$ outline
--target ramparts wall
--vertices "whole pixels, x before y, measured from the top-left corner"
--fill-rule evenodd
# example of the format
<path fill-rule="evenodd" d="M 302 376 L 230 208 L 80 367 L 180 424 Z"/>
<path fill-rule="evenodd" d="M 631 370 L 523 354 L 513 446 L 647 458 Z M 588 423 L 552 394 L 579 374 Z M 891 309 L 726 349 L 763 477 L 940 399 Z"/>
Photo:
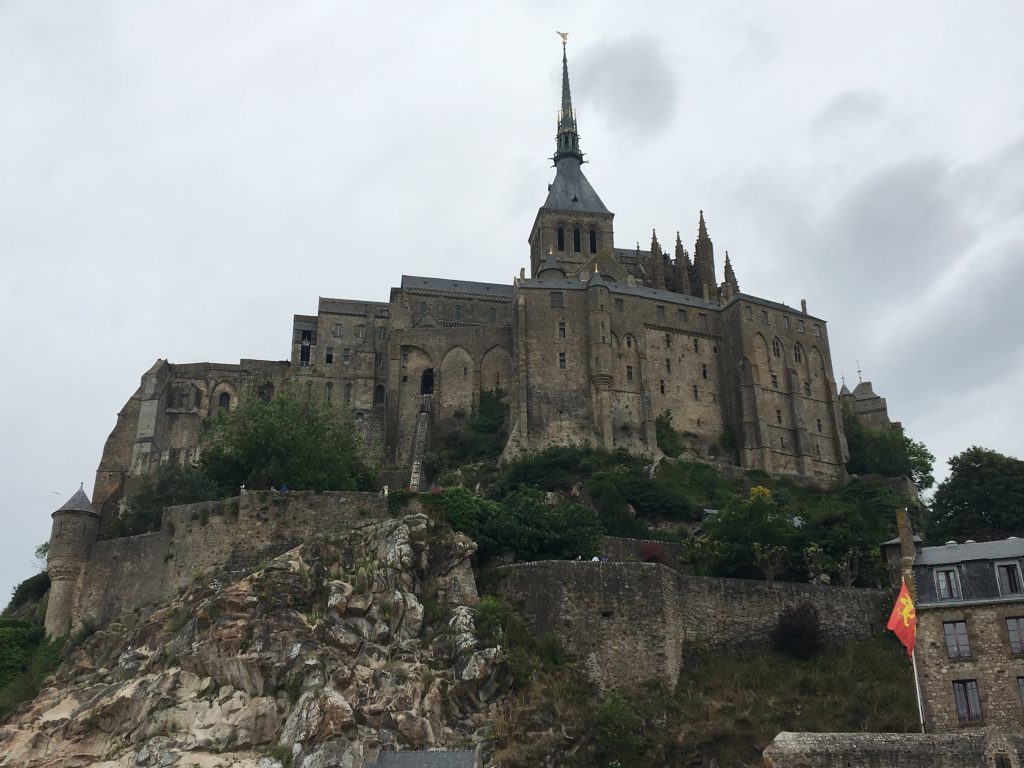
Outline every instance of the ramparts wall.
<path fill-rule="evenodd" d="M 823 766 L 843 766 L 847 768 L 966 768 L 970 766 L 998 766 L 997 757 L 1005 757 L 1007 765 L 1017 768 L 1024 763 L 1024 737 L 1004 732 L 979 730 L 971 733 L 946 734 L 858 733 L 803 733 L 781 732 L 764 752 L 764 765 L 768 768 L 819 768 Z"/>
<path fill-rule="evenodd" d="M 243 491 L 239 498 L 166 508 L 160 531 L 136 536 L 97 541 L 85 566 L 75 603 L 74 623 L 86 620 L 102 623 L 126 613 L 167 600 L 201 576 L 224 571 L 242 573 L 318 534 L 345 529 L 390 517 L 385 499 L 374 493 L 330 492 L 319 494 L 311 492 L 274 493 L 267 491 Z"/>
<path fill-rule="evenodd" d="M 584 663 L 595 681 L 607 688 L 628 688 L 654 678 L 676 683 L 686 642 L 717 648 L 739 648 L 765 642 L 783 609 L 809 604 L 818 609 L 825 632 L 835 641 L 864 638 L 881 629 L 887 595 L 883 591 L 811 585 L 688 576 L 658 564 L 627 562 L 549 561 L 503 567 L 500 589 L 506 600 L 517 607 L 536 633 L 553 632 L 571 654 Z"/>

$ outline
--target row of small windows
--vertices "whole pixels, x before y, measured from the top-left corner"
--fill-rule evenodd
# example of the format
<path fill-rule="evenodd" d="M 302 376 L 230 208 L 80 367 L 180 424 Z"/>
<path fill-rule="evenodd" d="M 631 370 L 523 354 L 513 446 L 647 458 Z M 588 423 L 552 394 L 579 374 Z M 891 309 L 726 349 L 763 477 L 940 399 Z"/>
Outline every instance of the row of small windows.
<path fill-rule="evenodd" d="M 760 324 L 769 325 L 769 314 L 767 310 L 761 310 L 759 315 Z M 749 320 L 753 320 L 753 308 L 745 304 L 743 310 L 745 319 Z M 822 337 L 822 330 L 820 324 L 814 323 L 811 330 L 814 336 Z M 790 318 L 782 314 L 781 319 L 782 327 L 788 331 L 791 327 L 790 322 Z M 798 318 L 796 321 L 796 330 L 800 333 L 806 332 L 805 324 L 803 320 Z"/>
<path fill-rule="evenodd" d="M 464 320 L 464 313 L 462 304 L 455 304 L 452 311 L 452 317 L 455 322 L 460 322 Z M 488 323 L 497 323 L 497 309 L 494 307 L 488 307 L 487 312 Z M 421 316 L 426 314 L 429 309 L 428 302 L 424 301 L 419 301 L 419 313 Z M 381 338 L 384 338 L 382 334 Z"/>
<path fill-rule="evenodd" d="M 582 251 L 582 235 L 581 231 L 577 226 L 572 229 L 573 251 L 578 253 Z M 557 227 L 557 250 L 563 252 L 566 250 L 566 233 L 564 227 Z M 598 232 L 594 229 L 589 229 L 589 250 L 592 254 L 597 253 L 598 247 Z"/>
<path fill-rule="evenodd" d="M 1024 593 L 1024 585 L 1019 564 L 1015 562 L 995 563 L 995 573 L 1000 595 L 1018 595 Z M 939 600 L 957 600 L 963 597 L 958 571 L 954 568 L 947 569 L 935 569 L 934 576 L 936 595 Z"/>

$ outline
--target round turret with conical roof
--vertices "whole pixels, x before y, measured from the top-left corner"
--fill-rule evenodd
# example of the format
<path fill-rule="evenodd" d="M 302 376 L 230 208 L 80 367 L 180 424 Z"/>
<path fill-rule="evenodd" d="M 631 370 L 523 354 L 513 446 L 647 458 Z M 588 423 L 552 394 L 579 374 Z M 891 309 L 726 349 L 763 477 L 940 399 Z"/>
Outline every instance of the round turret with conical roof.
<path fill-rule="evenodd" d="M 52 513 L 53 520 L 49 545 L 47 569 L 51 583 L 45 624 L 47 634 L 54 637 L 67 634 L 76 622 L 75 605 L 81 575 L 98 535 L 100 526 L 100 515 L 93 511 L 92 505 L 82 486 L 59 509 Z"/>

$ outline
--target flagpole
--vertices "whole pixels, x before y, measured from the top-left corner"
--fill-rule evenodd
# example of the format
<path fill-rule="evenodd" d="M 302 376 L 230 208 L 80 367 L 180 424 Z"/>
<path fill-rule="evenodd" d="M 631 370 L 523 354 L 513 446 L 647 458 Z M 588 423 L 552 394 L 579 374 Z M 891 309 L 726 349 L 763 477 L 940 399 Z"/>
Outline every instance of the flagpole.
<path fill-rule="evenodd" d="M 924 715 L 917 668 L 916 661 L 916 655 L 912 649 L 911 656 L 914 676 L 915 690 L 917 702 L 921 732 L 926 734 Z"/>

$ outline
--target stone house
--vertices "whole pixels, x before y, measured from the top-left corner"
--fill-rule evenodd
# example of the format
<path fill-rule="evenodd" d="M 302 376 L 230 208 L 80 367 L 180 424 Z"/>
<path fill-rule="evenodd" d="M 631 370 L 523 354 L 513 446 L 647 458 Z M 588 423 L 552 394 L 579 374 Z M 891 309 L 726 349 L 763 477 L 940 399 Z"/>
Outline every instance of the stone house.
<path fill-rule="evenodd" d="M 917 629 L 916 654 L 926 725 L 929 732 L 946 732 L 989 726 L 1020 732 L 1024 729 L 1024 542 L 1016 538 L 989 542 L 949 542 L 942 546 L 926 547 L 908 538 L 902 546 L 897 539 L 882 546 L 889 563 L 911 552 L 913 581 L 916 588 Z"/>
<path fill-rule="evenodd" d="M 563 49 L 561 102 L 553 160 L 555 173 L 528 237 L 530 266 L 510 285 L 406 274 L 384 303 L 320 297 L 316 313 L 294 315 L 289 361 L 174 364 L 158 359 L 122 410 L 106 444 L 96 478 L 94 507 L 108 527 L 135 479 L 163 462 L 197 460 L 201 420 L 219 409 L 232 407 L 246 389 L 268 398 L 286 380 L 296 381 L 308 394 L 352 413 L 366 456 L 383 468 L 387 483 L 419 485 L 431 429 L 460 427 L 479 403 L 481 392 L 500 389 L 507 396 L 509 437 L 504 456 L 570 442 L 656 456 L 655 419 L 670 413 L 672 425 L 708 454 L 733 455 L 743 467 L 802 477 L 826 486 L 844 479 L 847 451 L 825 320 L 799 308 L 742 292 L 728 252 L 720 278 L 704 212 L 698 214 L 692 257 L 677 232 L 671 256 L 653 233 L 649 250 L 616 246 L 612 214 L 585 176 Z"/>

